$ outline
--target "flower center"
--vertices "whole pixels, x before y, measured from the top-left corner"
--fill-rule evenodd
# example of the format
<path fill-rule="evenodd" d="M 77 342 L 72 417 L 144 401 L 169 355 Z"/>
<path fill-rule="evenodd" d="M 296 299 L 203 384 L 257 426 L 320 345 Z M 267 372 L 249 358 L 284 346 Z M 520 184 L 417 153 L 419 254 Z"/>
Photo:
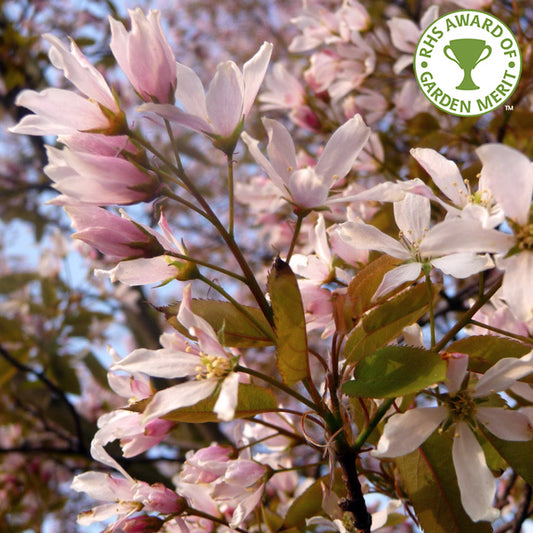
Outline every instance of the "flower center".
<path fill-rule="evenodd" d="M 450 399 L 449 400 L 448 408 L 449 407 L 453 418 L 457 420 L 466 420 L 471 419 L 474 417 L 476 410 L 476 404 L 467 391 L 462 391 Z"/>
<path fill-rule="evenodd" d="M 533 251 L 533 223 L 530 223 L 523 226 L 517 226 L 515 229 L 516 244 L 519 250 L 529 250 Z"/>
<path fill-rule="evenodd" d="M 200 364 L 196 368 L 197 375 L 195 376 L 196 380 L 219 378 L 226 376 L 231 370 L 231 363 L 230 359 L 220 356 L 209 355 L 202 353 L 200 355 Z"/>

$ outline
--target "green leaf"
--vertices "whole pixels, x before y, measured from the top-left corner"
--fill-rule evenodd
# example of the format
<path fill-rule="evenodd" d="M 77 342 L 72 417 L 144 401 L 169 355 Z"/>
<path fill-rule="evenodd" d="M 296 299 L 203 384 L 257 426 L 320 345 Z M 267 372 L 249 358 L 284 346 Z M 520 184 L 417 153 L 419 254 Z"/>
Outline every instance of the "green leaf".
<path fill-rule="evenodd" d="M 392 341 L 402 333 L 403 328 L 412 324 L 425 314 L 429 308 L 427 290 L 425 284 L 419 284 L 401 293 L 392 299 L 383 303 L 376 309 L 371 311 L 364 316 L 360 324 L 353 330 L 346 343 L 344 352 L 348 362 L 356 362 Z M 438 293 L 438 289 L 433 292 Z"/>
<path fill-rule="evenodd" d="M 323 505 L 324 487 L 328 490 L 331 485 L 331 479 L 329 474 L 320 478 L 313 483 L 302 493 L 294 499 L 286 514 L 282 530 L 284 532 L 291 528 L 298 528 L 299 531 L 308 531 L 305 528 L 305 519 L 324 514 Z M 336 470 L 334 474 L 332 490 L 341 497 L 346 491 L 345 485 L 341 478 L 340 470 Z"/>
<path fill-rule="evenodd" d="M 223 333 L 223 345 L 242 348 L 271 346 L 275 343 L 264 333 L 266 332 L 274 336 L 272 329 L 260 309 L 249 306 L 243 306 L 246 310 L 261 327 L 260 328 L 245 315 L 229 302 L 214 300 L 193 299 L 191 303 L 192 312 L 207 321 L 215 331 Z M 188 331 L 178 321 L 176 316 L 179 309 L 179 304 L 157 308 L 164 313 L 169 324 L 183 334 L 189 336 Z"/>
<path fill-rule="evenodd" d="M 307 345 L 307 337 L 304 310 L 302 301 L 296 278 L 289 265 L 278 257 L 275 261 L 273 267 L 268 276 L 268 290 L 272 305 L 277 343 L 277 364 L 278 370 L 285 384 L 292 385 L 296 383 L 307 376 L 308 372 Z"/>
<path fill-rule="evenodd" d="M 350 396 L 356 396 L 370 398 L 386 398 L 402 396 L 419 391 L 445 379 L 446 375 L 446 363 L 435 353 L 421 348 L 406 346 L 388 346 L 368 355 L 357 364 L 354 373 L 355 380 L 344 384 L 343 391 Z"/>
<path fill-rule="evenodd" d="M 484 435 L 500 456 L 508 463 L 511 468 L 525 480 L 528 484 L 533 485 L 533 440 L 523 442 L 519 441 L 509 441 L 500 439 L 488 431 L 483 430 Z"/>
<path fill-rule="evenodd" d="M 352 302 L 354 318 L 358 318 L 365 312 L 376 305 L 376 302 L 372 302 L 372 299 L 385 274 L 389 271 L 401 264 L 402 261 L 387 255 L 382 255 L 367 265 L 356 275 L 350 283 L 348 289 L 348 296 Z"/>
<path fill-rule="evenodd" d="M 473 522 L 463 509 L 460 499 L 460 495 L 452 459 L 451 450 L 454 427 L 443 433 L 436 432 L 417 450 L 407 455 L 394 459 L 400 474 L 400 484 L 414 508 L 417 517 L 423 530 L 427 533 L 492 533 L 492 526 L 487 522 Z"/>
<path fill-rule="evenodd" d="M 16 273 L 11 273 L 4 275 L 0 277 L 0 294 L 8 294 L 15 291 L 19 290 L 32 281 L 33 281 L 39 278 L 36 274 L 29 272 L 18 272 Z"/>
<path fill-rule="evenodd" d="M 276 397 L 269 389 L 251 384 L 244 384 L 239 384 L 238 399 L 235 415 L 235 418 L 245 418 L 252 417 L 260 413 L 276 410 L 278 403 Z M 213 411 L 217 396 L 211 396 L 190 407 L 186 407 L 175 410 L 162 417 L 163 418 L 171 421 L 196 423 L 209 422 L 217 422 L 219 421 L 216 415 Z"/>
<path fill-rule="evenodd" d="M 520 358 L 531 351 L 532 347 L 512 339 L 491 335 L 480 335 L 467 337 L 454 342 L 445 349 L 449 353 L 457 352 L 469 355 L 469 370 L 480 373 L 484 373 L 499 360 L 503 358 L 512 357 Z M 524 381 L 533 382 L 533 376 L 524 377 Z"/>

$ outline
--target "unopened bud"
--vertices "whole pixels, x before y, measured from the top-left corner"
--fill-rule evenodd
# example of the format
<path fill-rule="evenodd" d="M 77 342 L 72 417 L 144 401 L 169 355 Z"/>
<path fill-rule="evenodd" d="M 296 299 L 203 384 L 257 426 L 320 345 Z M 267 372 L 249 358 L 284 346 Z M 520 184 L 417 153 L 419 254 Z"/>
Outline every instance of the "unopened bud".
<path fill-rule="evenodd" d="M 127 519 L 121 523 L 120 530 L 126 533 L 154 533 L 159 531 L 164 522 L 163 520 L 157 517 L 145 515 L 143 516 L 139 516 Z"/>

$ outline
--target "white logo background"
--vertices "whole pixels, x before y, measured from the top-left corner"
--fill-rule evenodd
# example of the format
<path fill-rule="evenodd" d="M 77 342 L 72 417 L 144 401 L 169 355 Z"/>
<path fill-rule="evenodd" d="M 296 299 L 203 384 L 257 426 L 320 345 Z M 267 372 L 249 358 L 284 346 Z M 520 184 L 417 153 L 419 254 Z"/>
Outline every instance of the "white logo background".
<path fill-rule="evenodd" d="M 462 116 L 473 116 L 486 113 L 502 105 L 511 95 L 519 81 L 521 70 L 521 56 L 517 41 L 508 27 L 494 16 L 475 10 L 461 10 L 446 15 L 438 19 L 427 28 L 419 40 L 414 59 L 414 66 L 417 82 L 427 98 L 436 106 L 449 113 Z M 480 61 L 473 69 L 471 75 L 473 82 L 480 88 L 472 90 L 457 89 L 465 74 L 463 69 L 455 62 L 445 55 L 444 49 L 454 39 L 478 39 L 484 41 L 492 50 L 486 59 Z M 461 19 L 468 20 L 469 25 L 458 26 Z M 480 27 L 471 24 L 475 19 L 479 21 Z M 488 51 L 483 51 L 480 57 L 484 57 Z M 448 49 L 448 55 L 455 56 Z"/>

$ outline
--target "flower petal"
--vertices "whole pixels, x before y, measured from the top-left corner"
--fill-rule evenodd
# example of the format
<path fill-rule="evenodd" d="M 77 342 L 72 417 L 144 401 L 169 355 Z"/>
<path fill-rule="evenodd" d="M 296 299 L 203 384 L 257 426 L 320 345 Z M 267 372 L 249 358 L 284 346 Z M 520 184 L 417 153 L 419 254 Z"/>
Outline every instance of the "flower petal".
<path fill-rule="evenodd" d="M 421 148 L 410 149 L 411 154 L 426 171 L 431 177 L 433 181 L 442 192 L 457 206 L 461 207 L 466 204 L 469 195 L 462 177 L 456 164 L 443 156 L 433 149 Z"/>
<path fill-rule="evenodd" d="M 394 414 L 386 423 L 383 433 L 378 443 L 377 449 L 370 453 L 376 457 L 398 457 L 409 453 L 417 449 L 435 430 L 446 418 L 448 411 L 446 407 L 440 406 L 441 407 L 416 408 L 401 414 Z"/>
<path fill-rule="evenodd" d="M 501 359 L 495 364 L 481 377 L 476 386 L 473 396 L 478 397 L 486 396 L 493 392 L 503 391 L 507 389 L 516 381 L 533 372 L 533 351 L 532 351 L 520 358 L 505 358 Z"/>
<path fill-rule="evenodd" d="M 320 156 L 317 164 L 315 168 L 315 172 L 324 178 L 328 188 L 337 180 L 343 178 L 350 170 L 355 160 L 366 143 L 370 135 L 370 128 L 367 127 L 360 115 L 356 115 L 341 126 L 333 133 Z"/>
<path fill-rule="evenodd" d="M 177 273 L 176 267 L 169 264 L 165 255 L 149 258 L 141 258 L 123 261 L 112 269 L 107 271 L 100 269 L 95 269 L 95 275 L 99 277 L 108 276 L 112 282 L 119 281 L 126 285 L 133 286 L 149 284 L 161 282 L 174 278 Z"/>
<path fill-rule="evenodd" d="M 491 143 L 482 146 L 476 149 L 476 153 L 480 159 L 483 165 L 481 172 L 481 176 L 485 184 L 490 190 L 496 200 L 503 208 L 506 215 L 520 224 L 527 224 L 533 189 L 533 165 L 526 156 L 517 150 L 503 144 Z"/>
<path fill-rule="evenodd" d="M 191 406 L 208 397 L 215 391 L 218 381 L 215 379 L 203 379 L 184 382 L 157 392 L 144 410 L 144 423 L 163 416 L 174 410 L 184 407 Z"/>
<path fill-rule="evenodd" d="M 455 218 L 438 223 L 427 232 L 419 248 L 420 252 L 426 257 L 438 256 L 452 253 L 467 252 L 473 253 L 478 252 L 484 252 L 491 253 L 507 251 L 513 244 L 514 240 L 512 236 L 493 229 L 484 229 L 479 221 L 471 219 L 467 220 Z"/>
<path fill-rule="evenodd" d="M 226 377 L 222 383 L 219 395 L 215 404 L 213 410 L 217 415 L 220 420 L 227 421 L 232 420 L 235 415 L 235 410 L 237 405 L 239 380 L 239 373 L 233 372 Z"/>
<path fill-rule="evenodd" d="M 528 322 L 533 318 L 533 253 L 529 251 L 525 251 L 505 258 L 496 258 L 496 263 L 498 268 L 505 270 L 501 292 L 505 301 L 515 316 L 521 321 Z"/>
<path fill-rule="evenodd" d="M 431 264 L 446 274 L 461 279 L 466 278 L 474 274 L 493 267 L 494 263 L 488 254 L 481 255 L 467 252 L 460 252 L 431 260 Z"/>
<path fill-rule="evenodd" d="M 172 349 L 163 348 L 165 349 L 152 350 L 141 348 L 133 351 L 118 362 L 113 364 L 111 368 L 112 371 L 122 370 L 131 373 L 141 372 L 150 376 L 165 378 L 176 378 L 189 376 L 193 376 L 197 373 L 196 369 L 200 362 L 198 356 L 190 353 L 176 351 Z"/>
<path fill-rule="evenodd" d="M 416 280 L 420 274 L 422 268 L 420 263 L 416 262 L 401 265 L 391 270 L 385 274 L 372 299 L 375 301 L 385 295 L 405 282 Z"/>
<path fill-rule="evenodd" d="M 494 521 L 500 514 L 492 505 L 496 491 L 496 484 L 492 474 L 486 463 L 485 457 L 481 447 L 471 430 L 465 422 L 458 422 L 452 448 L 452 455 L 461 497 L 461 501 L 466 512 L 474 522 L 483 520 Z"/>
<path fill-rule="evenodd" d="M 360 222 L 350 221 L 340 225 L 338 231 L 340 238 L 354 249 L 363 250 L 374 250 L 383 252 L 397 258 L 405 260 L 411 257 L 410 252 L 394 239 L 373 226 Z"/>
<path fill-rule="evenodd" d="M 208 118 L 204 88 L 200 79 L 192 69 L 177 62 L 176 66 L 178 82 L 175 93 L 175 98 L 182 103 L 187 113 L 197 116 L 207 122 Z"/>
<path fill-rule="evenodd" d="M 263 80 L 271 57 L 273 47 L 272 43 L 264 42 L 257 53 L 243 65 L 244 94 L 243 99 L 243 113 L 245 117 L 248 114 L 254 101 L 260 86 Z"/>
<path fill-rule="evenodd" d="M 216 133 L 224 137 L 231 137 L 243 116 L 243 97 L 244 87 L 242 74 L 233 61 L 227 61 L 218 65 L 216 73 L 210 84 L 209 88 L 206 95 L 206 105 L 209 118 Z"/>
<path fill-rule="evenodd" d="M 417 243 L 421 241 L 425 233 L 429 229 L 430 221 L 430 212 L 431 208 L 429 199 L 417 194 L 407 193 L 403 200 L 394 203 L 394 214 L 397 225 L 406 238 L 413 243 Z"/>
<path fill-rule="evenodd" d="M 512 441 L 527 441 L 533 438 L 533 427 L 530 420 L 524 413 L 507 409 L 492 407 L 479 407 L 477 412 L 476 417 L 488 430 L 500 439 Z"/>

